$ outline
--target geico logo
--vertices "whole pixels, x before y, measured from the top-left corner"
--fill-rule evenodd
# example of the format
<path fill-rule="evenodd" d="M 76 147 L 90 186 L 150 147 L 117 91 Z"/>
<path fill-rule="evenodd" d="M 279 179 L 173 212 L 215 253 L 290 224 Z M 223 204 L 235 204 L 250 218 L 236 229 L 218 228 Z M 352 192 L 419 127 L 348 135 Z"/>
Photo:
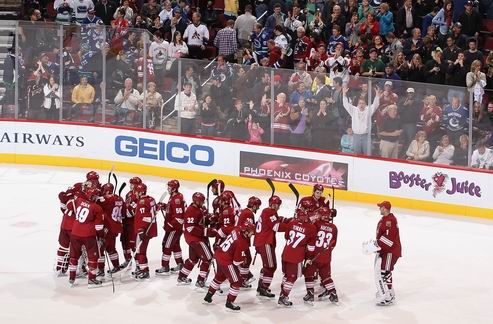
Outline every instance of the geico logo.
<path fill-rule="evenodd" d="M 212 166 L 214 163 L 214 151 L 212 147 L 201 145 L 193 145 L 189 146 L 185 143 L 179 142 L 167 142 L 159 140 L 144 138 L 137 138 L 129 136 L 117 136 L 115 139 L 115 151 L 118 155 L 156 160 L 166 161 L 183 164 L 189 163 L 200 166 Z"/>

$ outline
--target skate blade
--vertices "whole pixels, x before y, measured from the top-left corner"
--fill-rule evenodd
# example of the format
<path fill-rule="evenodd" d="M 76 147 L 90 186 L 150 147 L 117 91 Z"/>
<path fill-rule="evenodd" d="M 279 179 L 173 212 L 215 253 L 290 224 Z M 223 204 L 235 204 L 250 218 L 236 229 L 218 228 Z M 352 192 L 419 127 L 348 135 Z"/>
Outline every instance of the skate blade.
<path fill-rule="evenodd" d="M 208 302 L 204 300 L 203 299 L 202 304 L 205 305 L 210 306 L 214 304 L 213 300 L 212 302 Z"/>
<path fill-rule="evenodd" d="M 226 312 L 233 313 L 237 313 L 241 312 L 241 308 L 240 310 L 234 310 L 226 307 L 226 309 L 225 307 Z"/>
<path fill-rule="evenodd" d="M 183 282 L 177 282 L 177 286 L 190 286 L 191 284 L 191 282 L 187 283 Z"/>
<path fill-rule="evenodd" d="M 280 308 L 291 308 L 294 306 L 292 305 L 288 305 L 290 306 L 282 304 L 278 304 L 276 305 Z"/>
<path fill-rule="evenodd" d="M 168 277 L 172 274 L 168 273 L 156 273 L 154 274 L 158 277 Z"/>
<path fill-rule="evenodd" d="M 314 305 L 314 301 L 304 301 L 304 303 L 305 305 L 313 307 Z"/>
<path fill-rule="evenodd" d="M 92 285 L 88 285 L 87 288 L 90 289 L 94 289 L 104 287 L 104 284 L 100 284 L 98 285 L 90 284 Z"/>

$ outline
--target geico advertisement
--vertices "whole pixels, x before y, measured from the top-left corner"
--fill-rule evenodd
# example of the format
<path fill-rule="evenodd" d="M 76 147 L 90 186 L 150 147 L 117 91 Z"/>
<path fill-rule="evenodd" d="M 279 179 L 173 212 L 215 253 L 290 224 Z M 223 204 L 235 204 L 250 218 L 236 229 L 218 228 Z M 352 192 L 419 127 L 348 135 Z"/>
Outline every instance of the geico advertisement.
<path fill-rule="evenodd" d="M 373 193 L 378 194 L 446 203 L 486 208 L 492 208 L 491 198 L 491 184 L 493 180 L 493 173 L 488 173 L 454 169 L 433 165 L 428 166 L 366 159 L 355 159 L 355 172 L 357 181 L 353 182 L 354 191 L 367 192 L 370 187 Z"/>

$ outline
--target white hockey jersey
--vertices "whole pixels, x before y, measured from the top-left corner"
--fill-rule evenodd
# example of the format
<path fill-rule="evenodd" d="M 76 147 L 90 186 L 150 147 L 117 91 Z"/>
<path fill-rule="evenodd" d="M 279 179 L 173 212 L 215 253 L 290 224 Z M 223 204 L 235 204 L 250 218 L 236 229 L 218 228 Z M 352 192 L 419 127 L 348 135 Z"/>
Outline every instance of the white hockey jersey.
<path fill-rule="evenodd" d="M 189 24 L 186 29 L 184 33 L 183 37 L 186 41 L 189 47 L 190 46 L 200 46 L 205 45 L 205 44 L 209 39 L 209 32 L 207 28 L 204 24 L 200 24 L 199 26 L 195 26 L 194 24 Z"/>

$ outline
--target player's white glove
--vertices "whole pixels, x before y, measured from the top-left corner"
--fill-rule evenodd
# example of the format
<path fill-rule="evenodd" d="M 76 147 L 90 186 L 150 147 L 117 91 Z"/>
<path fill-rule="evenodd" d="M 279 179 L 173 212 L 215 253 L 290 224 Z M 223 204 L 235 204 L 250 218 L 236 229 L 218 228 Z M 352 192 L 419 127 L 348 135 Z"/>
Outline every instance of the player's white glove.
<path fill-rule="evenodd" d="M 378 245 L 378 243 L 373 239 L 369 239 L 371 240 L 365 241 L 362 243 L 362 247 L 363 253 L 367 255 L 377 252 L 381 249 Z"/>

